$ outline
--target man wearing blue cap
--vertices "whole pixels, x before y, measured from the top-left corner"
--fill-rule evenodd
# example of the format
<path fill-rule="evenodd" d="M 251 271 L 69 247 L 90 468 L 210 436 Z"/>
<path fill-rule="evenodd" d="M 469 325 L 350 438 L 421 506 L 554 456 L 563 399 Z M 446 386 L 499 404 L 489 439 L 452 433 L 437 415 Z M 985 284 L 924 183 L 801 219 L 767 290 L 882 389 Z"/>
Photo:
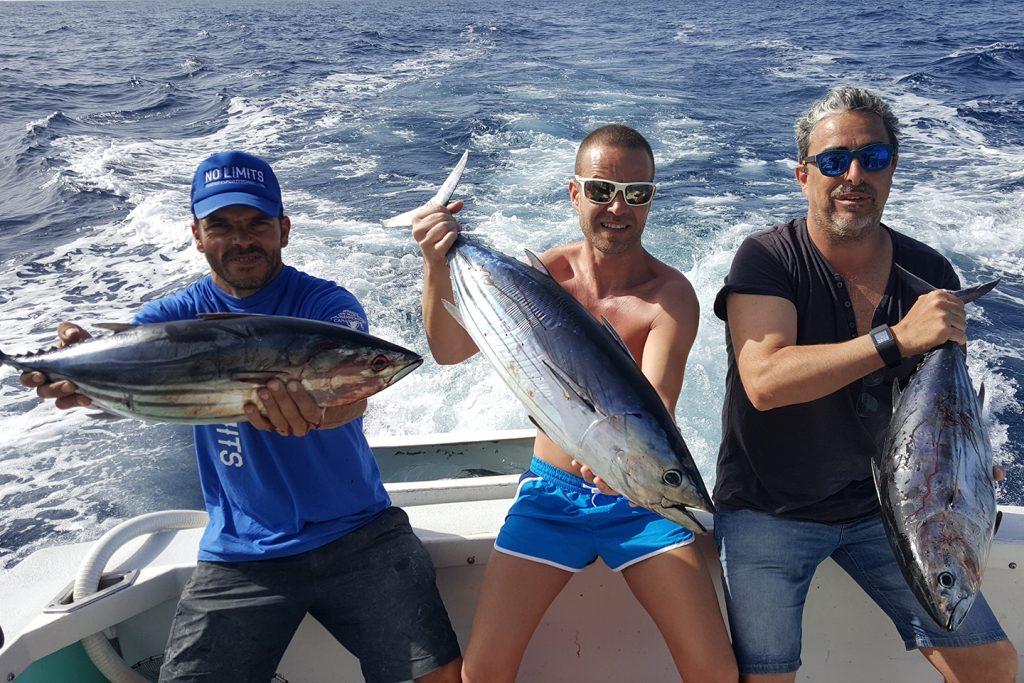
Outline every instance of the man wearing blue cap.
<path fill-rule="evenodd" d="M 201 541 L 198 564 L 178 603 L 160 681 L 269 681 L 303 616 L 309 612 L 360 660 L 364 677 L 370 682 L 417 681 L 459 681 L 460 649 L 436 586 L 433 564 L 401 509 L 392 507 L 361 426 L 366 401 L 321 410 L 300 383 L 272 380 L 259 393 L 260 405 L 246 405 L 248 423 L 196 426 L 195 437 L 200 479 L 210 520 Z M 292 224 L 284 213 L 278 179 L 265 160 L 233 150 L 203 160 L 195 172 L 191 195 L 195 244 L 208 261 L 212 272 L 184 290 L 146 304 L 133 320 L 138 324 L 191 319 L 202 313 L 270 314 L 324 320 L 367 331 L 366 315 L 353 295 L 333 282 L 318 279 L 283 264 L 280 251 L 288 244 Z M 40 373 L 26 373 L 21 380 L 62 409 L 91 404 L 69 381 L 48 384 Z M 64 345 L 89 337 L 81 327 L 64 322 L 57 331 Z"/>

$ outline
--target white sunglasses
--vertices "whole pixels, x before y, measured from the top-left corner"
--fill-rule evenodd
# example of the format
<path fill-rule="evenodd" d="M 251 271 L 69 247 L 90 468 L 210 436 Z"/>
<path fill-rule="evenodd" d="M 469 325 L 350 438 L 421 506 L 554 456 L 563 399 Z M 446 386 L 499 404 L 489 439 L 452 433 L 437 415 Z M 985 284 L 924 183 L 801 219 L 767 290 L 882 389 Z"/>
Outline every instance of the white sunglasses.
<path fill-rule="evenodd" d="M 617 193 L 621 191 L 626 204 L 633 206 L 641 206 L 649 204 L 653 199 L 656 189 L 654 182 L 633 182 L 621 183 L 598 178 L 589 178 L 574 176 L 574 180 L 579 183 L 585 197 L 592 202 L 598 204 L 610 204 Z"/>

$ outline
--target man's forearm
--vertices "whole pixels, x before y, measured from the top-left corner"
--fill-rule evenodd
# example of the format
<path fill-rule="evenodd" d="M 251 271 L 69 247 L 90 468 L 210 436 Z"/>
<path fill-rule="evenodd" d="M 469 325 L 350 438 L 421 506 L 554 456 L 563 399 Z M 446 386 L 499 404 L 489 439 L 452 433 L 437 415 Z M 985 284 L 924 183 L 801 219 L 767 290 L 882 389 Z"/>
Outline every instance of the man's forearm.
<path fill-rule="evenodd" d="M 425 330 L 431 352 L 435 360 L 441 364 L 456 364 L 475 354 L 478 350 L 475 344 L 459 323 L 448 313 L 443 304 L 444 300 L 454 303 L 454 296 L 449 273 L 446 267 L 440 268 L 426 267 L 424 275 L 424 287 L 422 304 Z"/>
<path fill-rule="evenodd" d="M 765 410 L 812 401 L 828 395 L 885 366 L 867 334 L 849 341 L 835 344 L 807 345 L 791 345 L 778 349 L 759 362 L 744 368 L 741 362 L 741 378 L 749 399 L 758 410 Z"/>

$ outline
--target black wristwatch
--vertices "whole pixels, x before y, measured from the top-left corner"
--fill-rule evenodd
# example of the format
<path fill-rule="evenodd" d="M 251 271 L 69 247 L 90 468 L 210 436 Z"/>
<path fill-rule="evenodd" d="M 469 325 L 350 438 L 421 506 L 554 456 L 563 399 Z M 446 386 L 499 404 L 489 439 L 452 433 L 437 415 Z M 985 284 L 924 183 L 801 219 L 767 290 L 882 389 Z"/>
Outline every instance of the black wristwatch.
<path fill-rule="evenodd" d="M 869 334 L 878 354 L 879 354 L 887 367 L 893 368 L 899 366 L 902 360 L 902 356 L 890 326 L 885 323 L 872 329 Z"/>

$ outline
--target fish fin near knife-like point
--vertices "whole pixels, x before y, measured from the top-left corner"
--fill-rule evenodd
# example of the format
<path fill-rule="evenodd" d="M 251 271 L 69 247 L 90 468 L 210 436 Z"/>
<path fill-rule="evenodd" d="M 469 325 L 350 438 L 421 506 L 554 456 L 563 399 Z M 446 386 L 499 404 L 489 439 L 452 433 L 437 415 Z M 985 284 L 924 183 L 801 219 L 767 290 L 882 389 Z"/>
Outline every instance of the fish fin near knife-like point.
<path fill-rule="evenodd" d="M 690 509 L 680 505 L 678 508 L 688 519 L 692 521 L 692 526 L 684 523 L 682 525 L 694 533 L 705 534 L 708 532 L 707 528 L 699 521 Z"/>
<path fill-rule="evenodd" d="M 206 320 L 222 320 L 252 317 L 270 317 L 265 314 L 247 313 L 223 312 L 211 312 L 209 313 L 200 313 L 196 315 L 197 319 Z"/>
<path fill-rule="evenodd" d="M 130 323 L 102 322 L 94 324 L 96 327 L 110 331 L 115 334 L 135 328 L 137 325 Z"/>
<path fill-rule="evenodd" d="M 530 264 L 534 269 L 549 277 L 552 276 L 547 268 L 535 253 L 528 249 L 524 249 L 525 253 Z"/>
<path fill-rule="evenodd" d="M 442 299 L 442 304 L 450 316 L 464 329 L 467 329 L 460 311 L 456 305 L 446 299 Z"/>
<path fill-rule="evenodd" d="M 898 274 L 914 293 L 920 295 L 938 289 L 926 281 L 910 272 L 895 262 L 893 266 Z M 999 278 L 989 282 L 961 289 L 952 293 L 966 304 L 971 302 L 985 295 L 990 291 L 1000 282 Z"/>
<path fill-rule="evenodd" d="M 594 402 L 589 396 L 585 389 L 574 381 L 563 371 L 550 363 L 546 360 L 541 360 L 542 363 L 556 381 L 563 389 L 568 397 L 574 396 L 587 406 L 587 408 L 596 413 L 601 414 L 597 409 Z"/>
<path fill-rule="evenodd" d="M 103 421 L 118 421 L 128 418 L 105 411 L 94 412 L 86 413 L 86 417 L 92 420 Z"/>
<path fill-rule="evenodd" d="M 637 362 L 632 353 L 612 325 L 605 316 L 601 315 L 601 319 L 602 325 L 616 343 L 629 357 L 635 363 Z"/>
<path fill-rule="evenodd" d="M 989 282 L 962 289 L 955 292 L 953 294 L 966 304 L 976 300 L 991 291 L 1001 280 L 998 278 Z"/>
<path fill-rule="evenodd" d="M 426 204 L 433 205 L 447 206 L 447 205 L 459 183 L 466 167 L 468 156 L 468 151 L 466 149 L 456 165 L 437 192 Z M 417 208 L 387 219 L 381 220 L 381 224 L 385 227 L 393 228 L 400 227 L 411 227 L 413 216 L 418 209 Z"/>

